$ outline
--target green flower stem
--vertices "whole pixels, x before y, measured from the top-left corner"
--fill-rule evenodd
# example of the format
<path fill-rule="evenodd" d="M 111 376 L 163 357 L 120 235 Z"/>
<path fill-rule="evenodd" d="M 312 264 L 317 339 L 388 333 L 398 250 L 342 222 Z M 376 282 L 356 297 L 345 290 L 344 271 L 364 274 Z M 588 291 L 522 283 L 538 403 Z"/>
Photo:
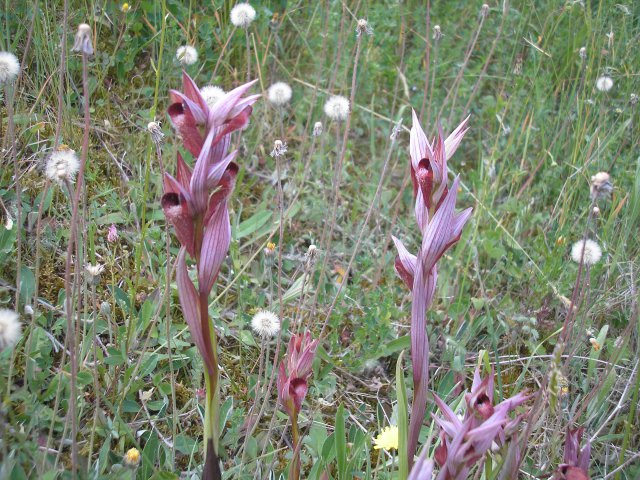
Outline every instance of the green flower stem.
<path fill-rule="evenodd" d="M 300 437 L 298 425 L 298 414 L 294 408 L 294 412 L 291 417 L 292 427 L 292 437 L 293 455 L 290 467 L 288 480 L 298 480 L 300 475 L 301 466 L 300 459 Z"/>

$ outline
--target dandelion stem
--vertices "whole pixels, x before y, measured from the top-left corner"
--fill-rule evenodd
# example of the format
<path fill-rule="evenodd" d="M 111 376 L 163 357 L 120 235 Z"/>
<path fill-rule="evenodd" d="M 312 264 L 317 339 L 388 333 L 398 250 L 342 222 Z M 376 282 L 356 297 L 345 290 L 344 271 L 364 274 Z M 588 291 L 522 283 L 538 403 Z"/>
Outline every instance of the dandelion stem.
<path fill-rule="evenodd" d="M 68 416 L 71 420 L 71 443 L 72 477 L 76 478 L 77 460 L 77 423 L 76 410 L 77 394 L 76 379 L 78 370 L 77 359 L 77 338 L 75 338 L 76 327 L 73 317 L 73 298 L 71 272 L 74 247 L 77 238 L 79 221 L 78 217 L 80 196 L 83 189 L 84 174 L 88 151 L 90 124 L 89 97 L 88 74 L 88 61 L 87 54 L 83 52 L 82 57 L 84 116 L 84 135 L 76 187 L 73 197 L 70 238 L 67 246 L 65 270 L 65 312 L 67 320 L 67 332 L 71 366 L 70 383 L 70 396 Z M 74 266 L 75 282 L 79 282 L 79 258 L 76 258 Z"/>

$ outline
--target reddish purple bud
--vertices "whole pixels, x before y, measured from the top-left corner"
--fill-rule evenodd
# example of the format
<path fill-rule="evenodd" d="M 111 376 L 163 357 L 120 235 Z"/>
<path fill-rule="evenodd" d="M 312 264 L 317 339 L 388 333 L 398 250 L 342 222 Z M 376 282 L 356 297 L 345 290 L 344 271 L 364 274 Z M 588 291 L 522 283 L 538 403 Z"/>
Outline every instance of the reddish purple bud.
<path fill-rule="evenodd" d="M 278 392 L 279 400 L 286 412 L 291 416 L 295 416 L 299 412 L 308 389 L 308 378 L 311 374 L 312 366 L 318 344 L 318 340 L 312 340 L 310 332 L 306 332 L 303 334 L 293 335 L 290 340 L 284 360 L 279 364 L 278 381 Z"/>

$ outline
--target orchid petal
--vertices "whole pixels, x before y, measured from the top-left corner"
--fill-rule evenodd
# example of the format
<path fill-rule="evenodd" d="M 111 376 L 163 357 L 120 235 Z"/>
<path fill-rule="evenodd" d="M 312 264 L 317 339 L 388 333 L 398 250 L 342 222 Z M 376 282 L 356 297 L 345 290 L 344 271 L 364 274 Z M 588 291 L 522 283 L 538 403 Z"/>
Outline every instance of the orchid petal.
<path fill-rule="evenodd" d="M 257 80 L 253 80 L 234 89 L 229 92 L 221 98 L 210 108 L 208 122 L 209 127 L 217 127 L 227 122 L 229 115 L 238 102 L 241 96 L 253 85 L 257 82 Z"/>
<path fill-rule="evenodd" d="M 206 367 L 210 374 L 214 371 L 213 355 L 211 353 L 211 344 L 207 345 L 203 335 L 200 318 L 199 300 L 195 287 L 188 274 L 185 256 L 187 250 L 183 247 L 179 252 L 176 261 L 176 280 L 179 297 L 185 319 L 189 328 L 190 332 L 199 351 L 202 356 Z"/>
<path fill-rule="evenodd" d="M 217 277 L 221 266 L 227 254 L 231 238 L 231 230 L 228 211 L 225 203 L 219 206 L 217 213 L 211 216 L 207 223 L 202 242 L 202 248 L 200 254 L 200 267 L 198 272 L 199 292 L 204 295 L 210 292 Z"/>
<path fill-rule="evenodd" d="M 413 283 L 417 261 L 417 257 L 408 252 L 408 251 L 399 239 L 392 235 L 392 239 L 396 247 L 398 254 L 395 267 L 399 277 L 400 277 L 410 290 L 413 288 Z"/>

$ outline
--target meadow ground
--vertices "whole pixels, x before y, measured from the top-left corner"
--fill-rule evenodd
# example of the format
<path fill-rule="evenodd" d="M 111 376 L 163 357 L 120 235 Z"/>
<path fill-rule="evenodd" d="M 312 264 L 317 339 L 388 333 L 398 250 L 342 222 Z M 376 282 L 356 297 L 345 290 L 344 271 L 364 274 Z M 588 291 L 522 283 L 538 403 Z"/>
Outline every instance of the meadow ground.
<path fill-rule="evenodd" d="M 1 3 L 1 50 L 14 53 L 23 68 L 14 79 L 9 57 L 0 56 L 2 169 L 0 176 L 0 368 L 0 478 L 72 478 L 74 466 L 80 478 L 197 478 L 206 469 L 204 449 L 210 409 L 215 409 L 223 478 L 407 479 L 407 407 L 421 387 L 414 382 L 416 346 L 411 347 L 412 296 L 394 270 L 394 234 L 413 252 L 419 251 L 421 234 L 414 213 L 409 134 L 413 108 L 430 141 L 437 136 L 439 121 L 446 137 L 469 115 L 467 133 L 449 162 L 449 182 L 459 173 L 457 210 L 474 207 L 458 241 L 439 259 L 436 293 L 426 315 L 431 378 L 417 449 L 435 460 L 439 478 L 640 479 L 640 349 L 638 307 L 640 200 L 640 71 L 640 7 L 635 1 L 531 1 L 477 2 L 359 1 L 252 1 L 256 17 L 231 15 L 234 2 L 32 0 Z M 183 69 L 199 86 L 216 85 L 226 92 L 257 78 L 247 95 L 258 94 L 248 125 L 230 135 L 231 149 L 238 149 L 235 189 L 227 201 L 231 233 L 213 289 L 205 301 L 217 343 L 220 397 L 210 397 L 210 374 L 180 302 L 175 274 L 180 244 L 162 209 L 170 213 L 162 172 L 176 173 L 178 151 L 193 168 L 187 135 L 172 126 L 167 107 L 190 110 L 168 90 L 183 91 Z M 442 409 L 435 405 L 436 394 L 466 423 L 488 419 L 464 393 L 471 389 L 475 367 L 496 380 L 485 393 L 497 403 L 525 391 L 529 396 L 499 427 L 476 457 L 466 452 L 471 469 L 452 471 L 453 443 L 443 467 Z M 318 343 L 311 371 L 298 377 L 308 391 L 295 416 L 284 407 L 276 370 L 280 357 L 291 358 L 290 337 L 307 330 Z M 568 458 L 564 444 L 583 426 L 582 448 L 590 442 L 587 462 Z M 391 425 L 401 428 L 389 445 L 378 434 Z M 83 44 L 73 41 L 81 23 L 89 24 Z M 351 103 L 330 108 L 325 103 L 337 94 Z M 75 175 L 72 157 L 87 165 Z M 434 175 L 434 158 L 423 173 Z M 580 240 L 592 240 L 581 255 Z M 22 334 L 14 330 L 17 311 Z M 257 316 L 264 309 L 279 317 Z"/>

